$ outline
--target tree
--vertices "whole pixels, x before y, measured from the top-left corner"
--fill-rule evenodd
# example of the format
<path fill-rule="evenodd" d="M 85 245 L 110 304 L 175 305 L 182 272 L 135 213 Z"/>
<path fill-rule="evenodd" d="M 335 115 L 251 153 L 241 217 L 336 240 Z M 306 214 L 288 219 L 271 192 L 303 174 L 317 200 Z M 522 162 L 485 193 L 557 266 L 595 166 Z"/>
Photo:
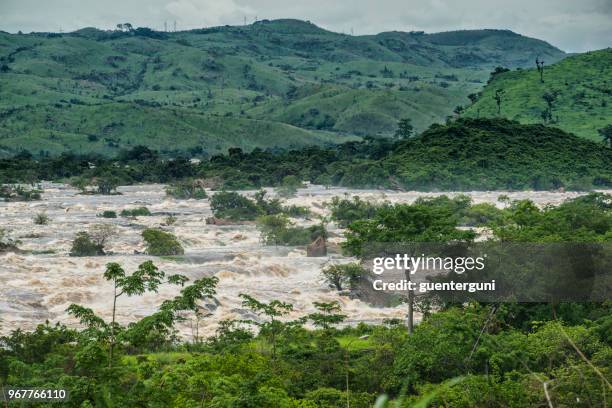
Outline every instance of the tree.
<path fill-rule="evenodd" d="M 346 317 L 344 314 L 336 313 L 341 311 L 341 307 L 338 301 L 331 302 L 314 302 L 313 304 L 318 311 L 319 312 L 308 314 L 307 319 L 312 320 L 314 325 L 325 330 L 329 329 L 333 325 L 343 322 Z"/>
<path fill-rule="evenodd" d="M 108 263 L 103 277 L 108 281 L 112 281 L 114 287 L 113 292 L 112 318 L 110 326 L 109 359 L 109 365 L 112 364 L 116 325 L 115 320 L 117 299 L 123 295 L 130 297 L 136 295 L 141 295 L 147 292 L 156 292 L 164 277 L 165 273 L 157 268 L 152 261 L 146 261 L 140 265 L 136 271 L 128 276 L 118 263 Z"/>
<path fill-rule="evenodd" d="M 475 232 L 458 229 L 458 218 L 446 200 L 433 198 L 419 200 L 412 205 L 400 204 L 380 208 L 374 216 L 369 219 L 357 221 L 349 225 L 346 234 L 346 241 L 341 245 L 348 254 L 362 258 L 368 258 L 380 255 L 380 251 L 387 251 L 391 245 L 399 245 L 398 250 L 412 257 L 432 248 L 431 243 L 437 243 L 444 244 L 450 242 L 458 243 L 465 242 L 471 242 L 475 237 Z M 412 291 L 408 291 L 408 329 L 411 334 L 413 330 L 413 321 L 414 303 Z M 405 270 L 406 279 L 410 282 L 411 276 L 410 271 Z M 395 248 L 391 247 L 392 253 Z"/>
<path fill-rule="evenodd" d="M 343 290 L 344 285 L 349 284 L 352 290 L 354 289 L 361 278 L 365 274 L 365 270 L 357 263 L 350 263 L 346 264 L 342 264 L 330 265 L 324 268 L 321 273 L 325 280 L 331 285 L 332 285 L 339 291 Z"/>
<path fill-rule="evenodd" d="M 286 329 L 286 325 L 278 320 L 278 318 L 286 315 L 293 310 L 293 305 L 283 302 L 277 300 L 273 300 L 268 303 L 261 302 L 249 295 L 243 294 L 238 295 L 243 299 L 242 306 L 250 309 L 256 314 L 260 316 L 262 315 L 270 320 L 263 322 L 258 322 L 253 320 L 249 320 L 248 323 L 258 326 L 261 334 L 268 338 L 272 346 L 272 358 L 276 360 L 276 345 L 278 336 Z"/>
<path fill-rule="evenodd" d="M 100 194 L 106 195 L 110 195 L 116 193 L 116 189 L 119 185 L 120 181 L 118 177 L 110 174 L 106 174 L 99 177 L 97 177 L 93 180 L 95 185 L 97 186 L 98 192 Z"/>
<path fill-rule="evenodd" d="M 503 89 L 496 89 L 494 96 L 497 106 L 497 114 L 500 115 L 501 113 L 501 107 L 503 100 L 505 92 Z"/>
<path fill-rule="evenodd" d="M 611 124 L 599 129 L 598 128 L 598 132 L 602 138 L 603 142 L 608 145 L 612 148 L 612 124 Z"/>
<path fill-rule="evenodd" d="M 553 120 L 553 110 L 554 104 L 557 98 L 558 92 L 556 91 L 553 91 L 549 92 L 545 92 L 542 97 L 544 101 L 545 101 L 547 105 L 547 109 L 544 114 L 543 117 L 544 118 L 546 122 L 552 122 Z"/>
<path fill-rule="evenodd" d="M 227 192 L 223 191 L 213 195 L 210 201 L 211 208 L 215 217 L 234 220 L 234 221 L 253 220 L 258 216 L 262 214 L 256 203 L 252 200 L 236 192 Z"/>
<path fill-rule="evenodd" d="M 117 235 L 117 229 L 115 225 L 111 224 L 94 224 L 89 228 L 88 233 L 92 241 L 97 245 L 102 248 L 104 248 L 110 238 Z"/>
<path fill-rule="evenodd" d="M 543 84 L 544 81 L 543 79 L 544 69 L 544 62 L 542 59 L 541 61 L 538 55 L 536 58 L 536 66 L 538 71 L 540 75 L 540 80 Z"/>
<path fill-rule="evenodd" d="M 395 133 L 395 138 L 400 139 L 406 139 L 410 138 L 413 134 L 414 132 L 414 128 L 412 124 L 412 120 L 409 118 L 402 118 L 398 123 L 398 127 Z"/>

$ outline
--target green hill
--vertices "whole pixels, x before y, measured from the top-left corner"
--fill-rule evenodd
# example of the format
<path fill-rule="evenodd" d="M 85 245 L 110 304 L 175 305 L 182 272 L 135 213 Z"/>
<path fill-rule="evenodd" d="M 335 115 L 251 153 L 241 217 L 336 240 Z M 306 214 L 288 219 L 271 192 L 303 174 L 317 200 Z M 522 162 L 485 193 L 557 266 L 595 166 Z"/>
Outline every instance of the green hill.
<path fill-rule="evenodd" d="M 547 123 L 580 136 L 595 140 L 600 140 L 597 130 L 612 123 L 612 48 L 572 56 L 549 66 L 545 60 L 543 83 L 540 79 L 540 75 L 536 69 L 510 71 L 495 75 L 491 82 L 486 86 L 478 100 L 465 111 L 464 116 L 470 117 L 485 116 L 497 116 L 497 104 L 494 98 L 496 90 L 500 89 L 504 91 L 501 106 L 501 116 L 525 123 Z M 552 101 L 550 109 L 545 97 Z"/>
<path fill-rule="evenodd" d="M 9 155 L 24 148 L 38 154 L 57 154 L 63 151 L 96 152 L 112 155 L 119 149 L 142 143 L 167 154 L 179 150 L 214 153 L 235 145 L 245 149 L 272 147 L 296 148 L 310 144 L 338 143 L 365 135 L 392 135 L 399 118 L 410 117 L 418 130 L 424 130 L 432 123 L 443 122 L 455 106 L 465 104 L 467 95 L 479 91 L 495 66 L 528 67 L 538 54 L 550 61 L 561 60 L 566 54 L 546 43 L 503 30 L 459 31 L 435 34 L 394 32 L 363 36 L 351 36 L 327 31 L 307 22 L 296 20 L 264 20 L 248 26 L 228 26 L 169 33 L 140 28 L 121 31 L 104 31 L 88 28 L 65 34 L 51 33 L 11 34 L 0 32 L 0 155 Z"/>
<path fill-rule="evenodd" d="M 506 189 L 520 190 L 525 189 L 546 190 L 564 188 L 575 190 L 612 186 L 612 149 L 552 127 L 541 125 L 525 125 L 502 119 L 460 119 L 448 125 L 434 125 L 417 137 L 402 142 L 394 149 L 389 157 L 381 160 L 378 164 L 402 186 L 411 189 L 469 190 Z"/>

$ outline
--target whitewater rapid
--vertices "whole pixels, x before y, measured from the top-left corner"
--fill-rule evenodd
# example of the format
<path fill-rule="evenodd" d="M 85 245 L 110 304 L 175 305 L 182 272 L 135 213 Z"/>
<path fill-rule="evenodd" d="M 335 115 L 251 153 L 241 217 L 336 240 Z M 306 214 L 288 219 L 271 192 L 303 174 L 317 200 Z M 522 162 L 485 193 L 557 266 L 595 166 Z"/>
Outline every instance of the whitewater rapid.
<path fill-rule="evenodd" d="M 203 305 L 209 315 L 199 322 L 199 335 L 212 336 L 220 320 L 254 318 L 252 314 L 241 306 L 240 292 L 264 301 L 276 299 L 293 304 L 294 310 L 287 318 L 297 318 L 314 311 L 313 302 L 339 301 L 349 324 L 381 322 L 385 318 L 405 318 L 405 306 L 379 308 L 342 295 L 327 285 L 319 274 L 326 264 L 352 261 L 333 250 L 327 257 L 306 257 L 305 248 L 265 246 L 261 242 L 255 225 L 206 225 L 206 218 L 212 216 L 208 200 L 176 200 L 165 195 L 163 184 L 119 187 L 120 196 L 81 195 L 68 185 L 45 183 L 42 201 L 0 203 L 0 226 L 14 239 L 18 239 L 20 252 L 0 253 L 0 335 L 18 328 L 29 330 L 46 321 L 64 323 L 72 327 L 79 324 L 66 313 L 66 309 L 72 302 L 91 308 L 106 320 L 110 319 L 113 288 L 102 276 L 107 262 L 119 262 L 129 274 L 146 260 L 151 260 L 168 275 L 178 273 L 185 275 L 192 280 L 213 275 L 219 278 L 216 300 Z M 330 215 L 325 205 L 333 196 L 356 195 L 372 201 L 412 202 L 419 197 L 443 194 L 370 190 L 353 190 L 310 186 L 302 190 L 287 203 L 310 207 L 311 212 L 321 216 Z M 92 224 L 114 224 L 118 233 L 107 245 L 109 255 L 102 257 L 69 257 L 72 240 L 78 231 L 86 231 Z M 162 301 L 178 294 L 178 287 L 162 286 L 158 293 L 149 293 L 139 297 L 122 297 L 118 300 L 117 319 L 123 325 L 155 312 Z M 176 235 L 185 249 L 185 257 L 174 259 L 145 255 L 141 232 L 147 227 L 160 227 Z M 539 205 L 556 204 L 580 194 L 572 192 L 493 192 L 468 192 L 475 203 L 488 202 L 500 205 L 497 199 L 501 193 L 513 199 L 529 198 Z M 119 211 L 140 206 L 147 206 L 154 216 L 109 219 L 97 216 L 105 210 Z M 193 321 L 188 320 L 177 327 L 185 338 L 191 337 Z M 330 223 L 331 245 L 340 243 L 342 231 Z M 35 225 L 33 217 L 43 211 L 50 217 L 49 225 Z M 171 226 L 164 225 L 169 213 L 178 219 Z M 311 224 L 319 221 L 313 216 L 309 221 L 293 220 L 301 224 Z M 453 196 L 459 193 L 442 193 Z"/>

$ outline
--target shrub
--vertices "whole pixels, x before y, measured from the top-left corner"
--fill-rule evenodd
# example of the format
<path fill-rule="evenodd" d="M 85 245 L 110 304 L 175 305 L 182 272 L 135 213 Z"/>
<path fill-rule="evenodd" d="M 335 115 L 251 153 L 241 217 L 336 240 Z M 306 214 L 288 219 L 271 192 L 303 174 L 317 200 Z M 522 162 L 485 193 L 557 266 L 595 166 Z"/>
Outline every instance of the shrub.
<path fill-rule="evenodd" d="M 150 216 L 152 215 L 150 211 L 149 211 L 147 207 L 137 207 L 139 208 L 131 209 L 125 209 L 121 211 L 120 215 L 123 217 L 129 217 L 146 216 Z"/>
<path fill-rule="evenodd" d="M 503 217 L 503 211 L 499 209 L 495 206 L 489 203 L 481 203 L 479 204 L 475 204 L 460 212 L 460 224 L 467 226 L 483 226 L 493 222 L 500 221 Z"/>
<path fill-rule="evenodd" d="M 47 225 L 50 220 L 46 213 L 42 212 L 36 214 L 33 220 L 36 225 Z"/>
<path fill-rule="evenodd" d="M 205 199 L 207 195 L 204 188 L 198 183 L 192 179 L 184 179 L 176 182 L 170 185 L 166 189 L 166 194 L 175 198 L 180 199 Z"/>
<path fill-rule="evenodd" d="M 327 233 L 325 229 L 322 225 L 315 225 L 308 227 L 293 226 L 285 215 L 269 215 L 258 218 L 256 227 L 260 230 L 262 241 L 268 245 L 281 245 L 292 246 L 305 245 L 310 243 L 320 236 L 326 237 Z"/>
<path fill-rule="evenodd" d="M 110 210 L 106 210 L 97 216 L 104 218 L 117 218 L 117 213 L 114 211 Z"/>
<path fill-rule="evenodd" d="M 260 190 L 254 195 L 256 205 L 257 205 L 262 213 L 267 215 L 271 215 L 278 214 L 284 211 L 280 200 L 276 198 L 272 199 L 266 199 L 267 192 L 264 190 Z"/>
<path fill-rule="evenodd" d="M 41 199 L 41 190 L 35 189 L 27 189 L 21 186 L 10 186 L 0 186 L 0 198 L 2 198 L 6 201 L 32 201 Z"/>
<path fill-rule="evenodd" d="M 290 217 L 299 218 L 306 218 L 310 215 L 310 211 L 307 207 L 303 206 L 292 205 L 283 207 L 282 212 L 283 213 Z"/>
<path fill-rule="evenodd" d="M 14 240 L 7 236 L 6 231 L 6 230 L 0 227 L 0 251 L 14 250 L 16 247 L 20 242 Z"/>
<path fill-rule="evenodd" d="M 147 246 L 146 252 L 150 255 L 159 256 L 165 256 L 180 255 L 184 254 L 184 249 L 173 234 L 157 229 L 146 229 L 142 234 L 143 237 Z"/>
<path fill-rule="evenodd" d="M 98 256 L 105 255 L 104 249 L 102 245 L 94 241 L 90 235 L 86 231 L 78 232 L 72 244 L 72 247 L 70 252 L 70 256 L 78 257 L 83 256 Z"/>
<path fill-rule="evenodd" d="M 172 225 L 177 222 L 177 217 L 176 217 L 172 215 L 168 215 L 165 219 L 164 223 L 168 226 Z"/>
<path fill-rule="evenodd" d="M 370 202 L 362 200 L 359 196 L 355 196 L 351 199 L 347 198 L 342 199 L 336 196 L 332 198 L 332 201 L 330 205 L 332 220 L 336 221 L 340 227 L 345 227 L 355 221 L 362 219 L 369 219 L 375 214 L 380 206 Z"/>

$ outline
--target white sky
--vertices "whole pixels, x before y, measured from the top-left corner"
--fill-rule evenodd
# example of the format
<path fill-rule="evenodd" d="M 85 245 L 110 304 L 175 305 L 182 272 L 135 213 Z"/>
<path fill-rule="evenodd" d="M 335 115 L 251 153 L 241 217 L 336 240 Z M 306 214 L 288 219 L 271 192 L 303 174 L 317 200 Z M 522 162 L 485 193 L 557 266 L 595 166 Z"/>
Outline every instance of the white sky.
<path fill-rule="evenodd" d="M 545 40 L 567 52 L 579 52 L 612 46 L 612 0 L 360 0 L 145 0 L 0 0 L 0 30 L 12 32 L 51 31 L 69 31 L 88 26 L 111 29 L 119 22 L 129 22 L 136 26 L 145 26 L 162 30 L 166 20 L 170 29 L 176 20 L 178 30 L 228 24 L 235 25 L 243 23 L 245 16 L 250 23 L 255 19 L 295 18 L 310 21 L 329 30 L 348 33 L 353 29 L 354 34 L 373 34 L 384 31 L 402 31 L 421 30 L 432 32 L 460 29 L 491 28 L 509 29 L 525 35 Z"/>

